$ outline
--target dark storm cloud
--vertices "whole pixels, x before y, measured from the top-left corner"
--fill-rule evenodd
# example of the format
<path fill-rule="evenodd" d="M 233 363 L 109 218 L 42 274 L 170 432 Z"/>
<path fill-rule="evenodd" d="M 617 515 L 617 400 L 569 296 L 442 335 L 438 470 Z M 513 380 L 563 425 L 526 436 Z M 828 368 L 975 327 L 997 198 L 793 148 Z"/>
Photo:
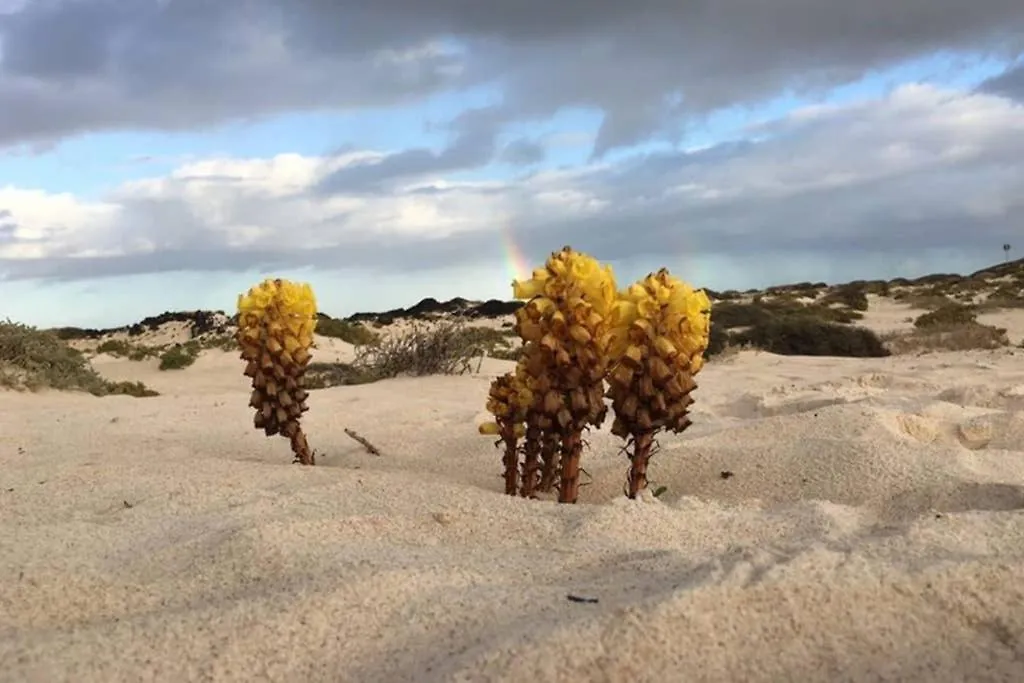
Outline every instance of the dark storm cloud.
<path fill-rule="evenodd" d="M 594 147 L 596 154 L 658 134 L 676 135 L 685 117 L 772 96 L 787 88 L 812 91 L 860 77 L 868 70 L 940 50 L 1012 55 L 1024 47 L 1024 4 L 1017 0 L 866 0 L 854 3 L 813 0 L 701 0 L 693 3 L 674 0 L 488 0 L 376 0 L 372 3 L 353 0 L 31 0 L 17 13 L 0 16 L 0 36 L 4 54 L 0 72 L 0 144 L 127 126 L 175 129 L 296 109 L 377 106 L 411 102 L 445 88 L 490 82 L 503 88 L 502 120 L 542 118 L 565 106 L 595 106 L 607 115 Z M 428 46 L 454 39 L 461 47 L 453 52 Z"/>

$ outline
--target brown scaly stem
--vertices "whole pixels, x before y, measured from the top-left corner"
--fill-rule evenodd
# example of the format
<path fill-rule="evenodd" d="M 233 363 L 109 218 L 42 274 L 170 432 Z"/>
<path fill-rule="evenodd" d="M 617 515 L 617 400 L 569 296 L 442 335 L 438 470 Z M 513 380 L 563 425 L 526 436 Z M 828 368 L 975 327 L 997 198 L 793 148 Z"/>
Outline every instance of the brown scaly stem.
<path fill-rule="evenodd" d="M 505 493 L 509 495 L 516 495 L 518 487 L 519 465 L 518 445 L 513 423 L 500 423 L 500 436 L 505 448 L 503 459 L 505 487 Z"/>
<path fill-rule="evenodd" d="M 527 426 L 523 450 L 524 460 L 522 467 L 522 473 L 520 494 L 524 497 L 535 497 L 540 467 L 541 430 L 535 426 Z"/>
<path fill-rule="evenodd" d="M 639 492 L 648 486 L 647 470 L 653 443 L 653 432 L 642 432 L 633 435 L 632 452 L 630 456 L 631 463 L 628 476 L 628 495 L 629 499 L 635 499 Z"/>
<path fill-rule="evenodd" d="M 577 503 L 579 488 L 579 468 L 583 447 L 581 429 L 570 427 L 563 437 L 559 494 L 559 503 Z"/>
<path fill-rule="evenodd" d="M 557 434 L 548 433 L 543 435 L 540 454 L 542 465 L 541 476 L 538 490 L 544 492 L 548 492 L 553 489 L 558 478 L 559 452 L 559 440 Z"/>
<path fill-rule="evenodd" d="M 298 430 L 291 439 L 291 443 L 292 449 L 296 456 L 295 460 L 298 464 L 310 466 L 315 465 L 315 456 L 313 452 L 310 448 L 303 432 Z"/>

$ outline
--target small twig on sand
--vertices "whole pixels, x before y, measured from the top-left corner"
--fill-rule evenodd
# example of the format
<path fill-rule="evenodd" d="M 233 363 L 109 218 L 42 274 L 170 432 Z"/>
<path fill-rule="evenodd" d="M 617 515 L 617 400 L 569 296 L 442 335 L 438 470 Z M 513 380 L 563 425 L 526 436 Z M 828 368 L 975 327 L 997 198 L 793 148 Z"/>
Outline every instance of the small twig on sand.
<path fill-rule="evenodd" d="M 345 428 L 344 432 L 353 439 L 361 444 L 369 453 L 377 456 L 381 455 L 380 451 L 371 443 L 368 440 L 349 428 Z"/>

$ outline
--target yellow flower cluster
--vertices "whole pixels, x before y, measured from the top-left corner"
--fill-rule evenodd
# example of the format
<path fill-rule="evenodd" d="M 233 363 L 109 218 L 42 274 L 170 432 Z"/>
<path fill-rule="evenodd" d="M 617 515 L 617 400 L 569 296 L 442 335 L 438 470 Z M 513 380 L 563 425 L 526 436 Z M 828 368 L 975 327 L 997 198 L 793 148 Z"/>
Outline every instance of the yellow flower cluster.
<path fill-rule="evenodd" d="M 555 253 L 528 280 L 513 282 L 514 297 L 529 300 L 516 313 L 515 330 L 524 342 L 516 370 L 493 381 L 486 406 L 496 420 L 479 426 L 481 433 L 499 435 L 506 446 L 505 463 L 506 493 L 528 496 L 552 488 L 558 478 L 559 502 L 576 502 L 583 429 L 602 424 L 606 411 L 605 398 L 611 398 L 615 417 L 611 432 L 628 440 L 627 449 L 631 462 L 628 493 L 631 497 L 647 485 L 646 472 L 655 434 L 663 429 L 679 433 L 690 424 L 688 411 L 696 384 L 693 378 L 702 368 L 709 339 L 711 303 L 706 294 L 679 280 L 663 268 L 618 293 L 612 268 L 567 247 Z M 522 468 L 517 477 L 520 450 L 523 456 Z M 526 436 L 521 450 L 517 439 Z"/>
<path fill-rule="evenodd" d="M 305 369 L 310 359 L 316 322 L 316 299 L 310 286 L 281 279 L 268 279 L 238 297 L 239 319 L 237 337 L 241 350 L 241 359 L 248 361 L 243 374 L 252 379 L 253 391 L 249 403 L 256 411 L 254 426 L 269 436 L 279 433 L 290 439 L 297 463 L 313 465 L 315 460 L 299 424 L 300 416 L 309 409 L 306 403 L 308 394 L 303 387 Z"/>
<path fill-rule="evenodd" d="M 536 269 L 529 280 L 513 282 L 514 297 L 529 300 L 516 314 L 515 330 L 525 343 L 516 373 L 519 383 L 529 391 L 530 401 L 524 418 L 526 423 L 521 492 L 526 495 L 553 487 L 557 477 L 560 502 L 575 502 L 578 494 L 579 460 L 582 453 L 582 431 L 590 426 L 600 426 L 606 414 L 603 383 L 608 361 L 606 350 L 611 336 L 610 316 L 614 311 L 617 298 L 613 271 L 587 255 L 566 247 L 551 255 L 543 267 Z"/>
<path fill-rule="evenodd" d="M 521 373 L 513 372 L 498 377 L 491 383 L 486 407 L 489 412 L 495 416 L 495 421 L 482 424 L 479 429 L 482 434 L 486 434 L 500 436 L 505 446 L 505 454 L 503 459 L 506 494 L 515 495 L 519 489 L 519 466 L 518 439 L 525 435 L 525 425 L 528 411 L 533 399 L 532 393 L 522 380 Z"/>
<path fill-rule="evenodd" d="M 616 323 L 609 349 L 612 363 L 608 376 L 608 397 L 612 399 L 615 418 L 611 433 L 630 439 L 632 447 L 628 494 L 633 497 L 647 484 L 646 471 L 654 434 L 663 428 L 677 433 L 689 426 L 688 409 L 693 402 L 690 392 L 697 388 L 693 378 L 703 366 L 703 354 L 708 345 L 710 325 L 710 302 L 704 291 L 698 291 L 674 277 L 664 268 L 628 288 L 620 298 Z"/>

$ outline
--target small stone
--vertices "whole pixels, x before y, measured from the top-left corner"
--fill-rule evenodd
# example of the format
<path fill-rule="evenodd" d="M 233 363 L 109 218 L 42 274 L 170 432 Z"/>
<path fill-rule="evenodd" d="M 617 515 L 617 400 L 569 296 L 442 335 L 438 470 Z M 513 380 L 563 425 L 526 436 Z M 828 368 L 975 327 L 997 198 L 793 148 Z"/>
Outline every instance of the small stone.
<path fill-rule="evenodd" d="M 985 417 L 976 417 L 960 424 L 957 429 L 957 434 L 962 445 L 966 448 L 972 450 L 976 450 L 984 448 L 989 444 L 993 437 L 993 426 L 991 420 Z"/>

